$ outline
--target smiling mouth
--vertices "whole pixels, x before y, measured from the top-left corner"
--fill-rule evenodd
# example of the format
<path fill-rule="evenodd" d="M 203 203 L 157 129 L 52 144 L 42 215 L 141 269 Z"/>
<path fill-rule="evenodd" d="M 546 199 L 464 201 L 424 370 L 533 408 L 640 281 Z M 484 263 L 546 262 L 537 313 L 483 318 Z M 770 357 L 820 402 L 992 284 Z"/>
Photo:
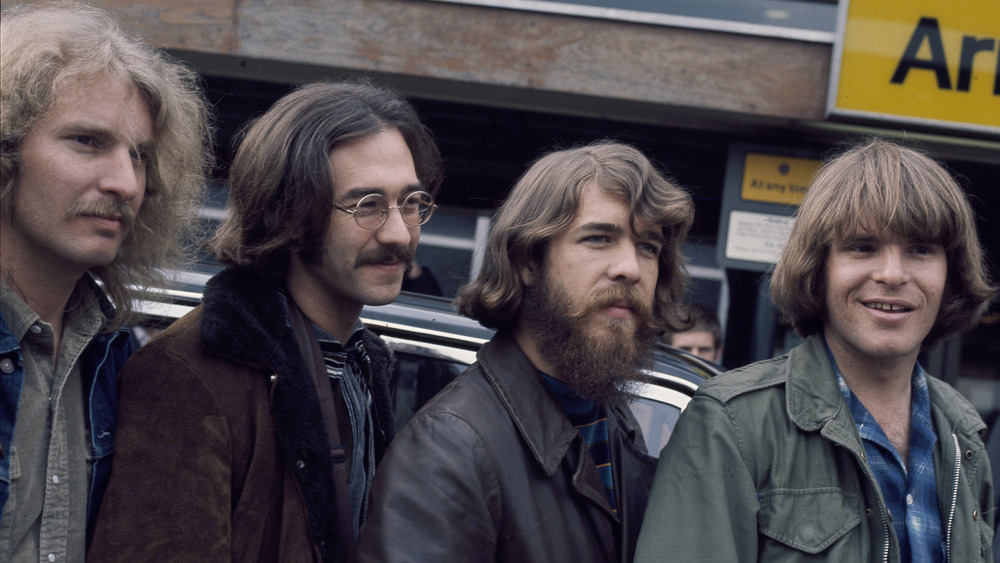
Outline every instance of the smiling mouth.
<path fill-rule="evenodd" d="M 911 311 L 911 308 L 900 305 L 896 305 L 884 303 L 865 303 L 864 306 L 871 309 L 889 312 L 904 312 Z"/>

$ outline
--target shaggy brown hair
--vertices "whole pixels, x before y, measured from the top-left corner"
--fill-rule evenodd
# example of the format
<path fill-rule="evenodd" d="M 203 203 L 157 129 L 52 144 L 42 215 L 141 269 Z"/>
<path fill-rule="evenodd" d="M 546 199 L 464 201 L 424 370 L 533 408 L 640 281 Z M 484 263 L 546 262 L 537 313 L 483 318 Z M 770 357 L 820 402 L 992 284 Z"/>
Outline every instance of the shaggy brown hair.
<path fill-rule="evenodd" d="M 663 176 L 641 152 L 625 144 L 603 141 L 580 147 L 551 153 L 536 161 L 519 180 L 499 210 L 490 233 L 481 271 L 476 279 L 462 288 L 456 300 L 460 312 L 491 328 L 513 327 L 522 305 L 524 288 L 519 272 L 526 266 L 543 263 L 547 243 L 571 224 L 578 211 L 582 194 L 593 181 L 606 193 L 622 197 L 630 207 L 630 220 L 663 226 L 664 244 L 660 256 L 653 317 L 658 329 L 682 330 L 688 325 L 687 315 L 681 301 L 687 278 L 680 247 L 693 222 L 694 204 L 689 194 Z"/>
<path fill-rule="evenodd" d="M 924 153 L 880 139 L 872 139 L 850 149 L 826 163 L 816 175 L 799 209 L 788 241 L 775 268 L 771 283 L 771 298 L 802 336 L 807 336 L 821 331 L 827 317 L 824 272 L 831 244 L 852 237 L 871 222 L 902 236 L 942 244 L 947 257 L 947 281 L 937 321 L 924 341 L 925 346 L 975 326 L 996 292 L 988 277 L 983 251 L 977 235 L 973 212 L 963 191 L 943 167 Z"/>

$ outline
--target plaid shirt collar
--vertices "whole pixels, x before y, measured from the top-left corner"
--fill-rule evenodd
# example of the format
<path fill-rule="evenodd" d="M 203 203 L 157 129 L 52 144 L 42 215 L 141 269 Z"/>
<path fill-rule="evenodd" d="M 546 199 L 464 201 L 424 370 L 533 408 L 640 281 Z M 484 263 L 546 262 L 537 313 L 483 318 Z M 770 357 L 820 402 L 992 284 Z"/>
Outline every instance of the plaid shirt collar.
<path fill-rule="evenodd" d="M 828 347 L 827 349 L 840 391 L 848 405 L 863 443 L 868 463 L 883 495 L 899 542 L 901 561 L 938 563 L 944 560 L 944 541 L 937 493 L 933 452 L 937 440 L 931 417 L 930 400 L 925 371 L 919 363 L 915 365 L 912 377 L 912 388 L 909 455 L 909 464 L 905 463 L 873 416 L 848 387 Z"/>

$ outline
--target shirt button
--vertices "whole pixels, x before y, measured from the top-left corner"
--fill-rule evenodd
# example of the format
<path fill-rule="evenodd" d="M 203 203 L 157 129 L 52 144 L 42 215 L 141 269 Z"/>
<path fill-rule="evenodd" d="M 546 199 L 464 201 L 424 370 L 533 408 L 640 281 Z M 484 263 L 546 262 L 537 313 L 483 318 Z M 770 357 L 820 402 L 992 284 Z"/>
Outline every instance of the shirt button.
<path fill-rule="evenodd" d="M 52 479 L 53 483 L 57 484 L 59 483 L 59 479 L 58 475 L 53 475 Z"/>
<path fill-rule="evenodd" d="M 56 556 L 53 554 L 49 554 L 48 557 L 48 561 L 52 562 L 56 561 Z"/>
<path fill-rule="evenodd" d="M 907 494 L 906 498 L 906 502 L 908 506 L 912 506 L 914 502 L 914 500 L 912 494 Z"/>
<path fill-rule="evenodd" d="M 42 328 L 36 324 L 37 325 L 32 325 L 29 330 L 34 334 L 39 334 L 42 332 Z M 55 556 L 54 555 L 50 555 L 50 558 Z"/>

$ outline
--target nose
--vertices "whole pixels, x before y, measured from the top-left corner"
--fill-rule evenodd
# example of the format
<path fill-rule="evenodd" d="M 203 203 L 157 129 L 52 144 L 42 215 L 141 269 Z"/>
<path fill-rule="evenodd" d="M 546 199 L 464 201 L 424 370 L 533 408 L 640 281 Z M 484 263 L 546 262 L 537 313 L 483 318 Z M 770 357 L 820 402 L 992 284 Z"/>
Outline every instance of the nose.
<path fill-rule="evenodd" d="M 384 223 L 377 229 L 376 234 L 377 239 L 380 243 L 388 245 L 410 246 L 413 241 L 415 232 L 419 237 L 419 227 L 410 226 L 403 221 L 402 210 L 396 207 L 393 207 L 388 210 L 388 214 Z"/>
<path fill-rule="evenodd" d="M 640 279 L 642 271 L 638 251 L 633 245 L 625 244 L 621 244 L 613 256 L 613 260 L 608 269 L 608 276 L 615 281 L 628 283 L 632 284 L 637 283 Z"/>
<path fill-rule="evenodd" d="M 879 259 L 874 276 L 875 280 L 890 285 L 898 285 L 904 283 L 908 277 L 905 257 L 905 253 L 904 249 L 896 245 L 892 245 L 883 249 L 880 253 Z"/>
<path fill-rule="evenodd" d="M 132 150 L 126 146 L 121 146 L 107 154 L 103 173 L 99 182 L 99 189 L 103 193 L 125 202 L 140 204 L 146 187 L 146 179 L 145 162 L 140 158 L 135 156 Z"/>

